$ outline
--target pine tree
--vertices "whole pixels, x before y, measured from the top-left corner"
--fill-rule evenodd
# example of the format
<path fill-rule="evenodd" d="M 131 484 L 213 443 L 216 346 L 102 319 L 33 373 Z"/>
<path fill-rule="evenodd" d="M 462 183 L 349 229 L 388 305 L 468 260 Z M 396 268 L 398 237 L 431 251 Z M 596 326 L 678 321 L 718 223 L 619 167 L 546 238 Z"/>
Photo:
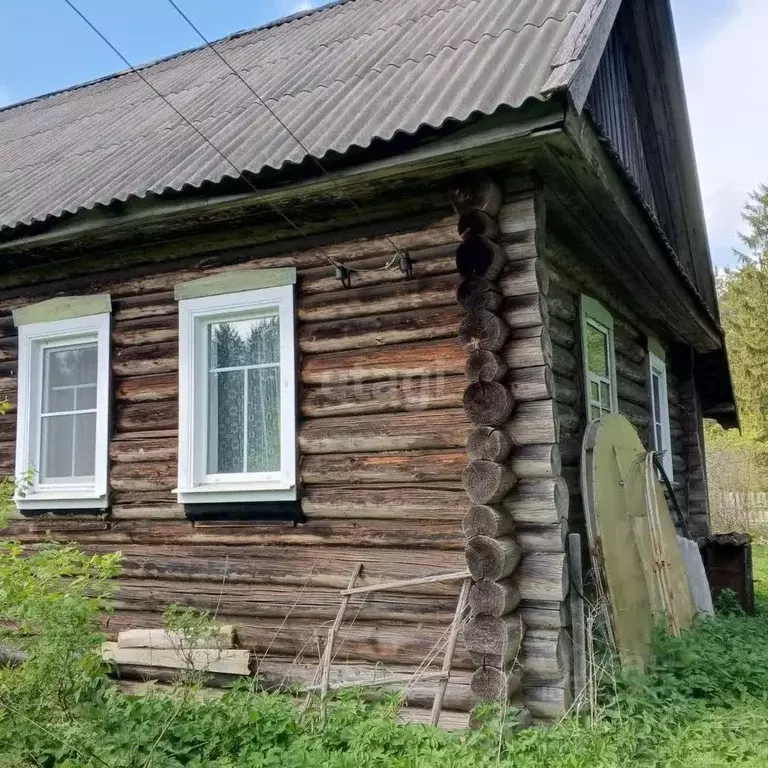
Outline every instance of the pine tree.
<path fill-rule="evenodd" d="M 740 238 L 745 247 L 745 251 L 737 251 L 739 262 L 737 269 L 727 270 L 721 281 L 720 306 L 736 396 L 739 405 L 742 423 L 746 431 L 761 443 L 768 443 L 768 185 L 762 185 L 751 194 L 742 216 L 749 229 Z"/>

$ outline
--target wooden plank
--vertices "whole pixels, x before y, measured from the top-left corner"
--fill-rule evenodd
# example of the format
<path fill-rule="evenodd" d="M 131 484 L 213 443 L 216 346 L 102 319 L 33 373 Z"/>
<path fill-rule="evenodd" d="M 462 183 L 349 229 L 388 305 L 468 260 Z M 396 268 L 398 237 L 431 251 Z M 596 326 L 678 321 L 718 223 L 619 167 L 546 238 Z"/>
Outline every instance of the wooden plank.
<path fill-rule="evenodd" d="M 224 649 L 190 649 L 184 650 L 144 648 L 123 648 L 114 643 L 105 643 L 102 647 L 102 658 L 106 661 L 118 664 L 143 665 L 179 669 L 192 669 L 196 671 L 222 673 L 238 675 L 249 675 L 250 652 L 246 650 Z"/>
<path fill-rule="evenodd" d="M 221 625 L 216 628 L 214 635 L 200 638 L 187 638 L 182 633 L 155 629 L 141 629 L 129 630 L 119 633 L 117 644 L 119 648 L 185 649 L 214 647 L 218 649 L 234 648 L 234 641 L 235 629 L 233 625 Z"/>

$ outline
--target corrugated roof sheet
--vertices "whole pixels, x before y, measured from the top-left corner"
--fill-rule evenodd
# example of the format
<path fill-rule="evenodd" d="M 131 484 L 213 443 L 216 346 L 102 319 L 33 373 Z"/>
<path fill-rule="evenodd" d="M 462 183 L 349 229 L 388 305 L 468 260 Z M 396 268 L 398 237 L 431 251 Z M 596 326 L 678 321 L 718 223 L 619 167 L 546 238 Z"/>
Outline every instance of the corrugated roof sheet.
<path fill-rule="evenodd" d="M 439 127 L 449 120 L 463 121 L 476 112 L 491 114 L 501 105 L 517 107 L 530 98 L 540 98 L 558 50 L 586 0 L 349 0 L 278 24 L 233 36 L 216 43 L 217 49 L 298 136 L 315 158 L 370 145 L 375 138 L 390 140 L 397 132 L 413 133 L 423 126 Z M 127 72 L 0 111 L 0 230 L 136 197 L 237 177 L 233 169 L 132 72 Z M 204 47 L 146 66 L 141 73 L 241 169 L 255 172 L 305 160 L 305 152 L 210 49 Z"/>

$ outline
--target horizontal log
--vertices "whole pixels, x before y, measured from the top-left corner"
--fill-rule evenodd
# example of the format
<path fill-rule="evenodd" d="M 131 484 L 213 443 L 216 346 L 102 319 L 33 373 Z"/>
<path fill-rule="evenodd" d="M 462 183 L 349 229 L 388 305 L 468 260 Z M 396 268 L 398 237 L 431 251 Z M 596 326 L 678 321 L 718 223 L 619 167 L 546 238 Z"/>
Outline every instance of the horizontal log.
<path fill-rule="evenodd" d="M 466 350 L 486 349 L 492 351 L 498 351 L 504 346 L 509 334 L 509 326 L 498 316 L 493 313 L 483 309 L 477 309 L 468 313 L 461 321 L 458 331 L 459 345 Z"/>
<path fill-rule="evenodd" d="M 559 476 L 555 478 L 535 480 L 520 480 L 514 489 L 501 503 L 501 510 L 513 520 L 515 524 L 526 526 L 541 526 L 556 525 L 562 520 L 567 518 L 569 506 L 569 491 L 565 480 Z"/>
<path fill-rule="evenodd" d="M 343 655 L 345 660 L 380 664 L 410 665 L 419 666 L 445 639 L 445 624 L 423 624 L 416 632 L 411 624 L 384 624 L 376 622 L 356 621 L 344 624 L 340 634 L 344 638 Z M 224 623 L 236 623 L 238 630 L 238 638 L 243 647 L 253 651 L 255 658 L 255 669 L 259 669 L 264 654 L 268 653 L 270 658 L 287 658 L 316 663 L 327 636 L 327 627 L 319 625 L 315 619 L 279 618 L 263 619 L 244 617 L 232 621 L 223 613 L 217 618 Z M 114 636 L 124 629 L 140 627 L 162 627 L 162 613 L 117 611 L 106 619 L 109 635 Z M 460 643 L 456 649 L 453 666 L 457 669 L 474 669 L 473 663 Z"/>
<path fill-rule="evenodd" d="M 506 431 L 490 426 L 479 426 L 472 430 L 467 440 L 467 453 L 471 461 L 484 460 L 503 463 L 508 457 L 513 446 L 512 440 Z"/>
<path fill-rule="evenodd" d="M 127 440 L 114 441 L 109 444 L 109 454 L 111 462 L 120 463 L 171 462 L 176 462 L 178 450 L 177 437 L 171 438 Z"/>
<path fill-rule="evenodd" d="M 565 602 L 550 602 L 526 601 L 521 604 L 519 611 L 522 616 L 527 629 L 559 629 L 568 625 L 570 621 Z"/>
<path fill-rule="evenodd" d="M 522 329 L 536 327 L 542 325 L 546 317 L 545 299 L 538 292 L 524 295 L 512 296 L 505 299 L 501 315 L 511 329 Z"/>
<path fill-rule="evenodd" d="M 494 382 L 501 381 L 507 373 L 508 367 L 502 358 L 494 352 L 484 349 L 475 349 L 468 354 L 465 370 L 466 376 L 469 381 L 473 383 L 480 382 Z"/>
<path fill-rule="evenodd" d="M 537 225 L 537 215 L 535 197 L 534 192 L 528 192 L 520 195 L 515 199 L 506 201 L 499 211 L 498 218 L 503 235 L 518 235 L 536 229 Z"/>
<path fill-rule="evenodd" d="M 516 610 L 521 600 L 519 590 L 513 579 L 506 579 L 502 581 L 481 580 L 473 584 L 469 596 L 469 604 L 473 614 L 486 614 L 496 617 L 502 617 Z"/>
<path fill-rule="evenodd" d="M 523 638 L 522 650 L 524 675 L 527 684 L 533 681 L 555 681 L 560 680 L 570 672 L 570 641 L 565 629 L 528 629 Z"/>
<path fill-rule="evenodd" d="M 362 483 L 382 483 L 386 484 L 403 483 L 419 484 L 445 481 L 452 488 L 460 488 L 462 472 L 466 466 L 466 455 L 463 450 L 444 451 L 380 452 L 365 454 L 335 454 L 309 455 L 302 457 L 300 471 L 302 483 L 326 485 L 332 483 L 351 485 Z"/>
<path fill-rule="evenodd" d="M 556 390 L 554 375 L 549 367 L 544 365 L 536 367 L 511 369 L 506 377 L 505 382 L 517 401 L 525 402 L 551 399 L 555 396 Z"/>
<path fill-rule="evenodd" d="M 431 706 L 435 693 L 435 681 L 422 679 L 424 675 L 432 671 L 414 666 L 365 664 L 339 661 L 331 664 L 329 677 L 330 689 L 357 687 L 366 698 L 377 698 L 386 693 L 403 692 L 404 682 L 408 689 L 404 691 L 405 703 L 411 706 Z M 276 659 L 269 657 L 259 662 L 259 680 L 265 690 L 285 690 L 290 686 L 315 686 L 319 663 L 289 659 Z M 454 710 L 467 711 L 474 705 L 470 689 L 471 673 L 463 670 L 453 670 L 446 691 L 445 706 Z"/>
<path fill-rule="evenodd" d="M 561 601 L 565 599 L 567 592 L 567 577 L 565 555 L 561 553 L 529 553 L 522 558 L 514 577 L 523 600 L 530 601 Z"/>
<path fill-rule="evenodd" d="M 334 486 L 308 485 L 302 492 L 301 505 L 305 516 L 310 519 L 396 519 L 413 518 L 423 520 L 458 520 L 467 511 L 468 503 L 465 492 L 433 488 L 427 489 L 404 487 L 370 488 L 362 487 L 346 488 Z"/>
<path fill-rule="evenodd" d="M 163 316 L 178 316 L 178 304 L 175 298 L 173 290 L 160 290 L 154 293 L 142 293 L 141 295 L 112 299 L 112 315 L 113 321 L 118 322 L 143 318 Z"/>
<path fill-rule="evenodd" d="M 145 520 L 87 521 L 58 519 L 14 520 L 6 529 L 8 536 L 26 545 L 50 541 L 77 542 L 83 546 L 98 545 L 112 545 L 121 548 L 129 544 L 153 545 L 160 541 L 173 541 L 179 545 L 214 546 L 293 546 L 389 547 L 402 548 L 404 542 L 414 549 L 464 550 L 464 540 L 457 522 L 434 522 L 426 527 L 423 522 L 374 520 L 357 522 L 337 521 L 315 521 L 306 525 L 259 522 L 238 523 L 217 521 L 209 523 L 198 522 L 193 526 L 188 522 Z"/>
<path fill-rule="evenodd" d="M 504 347 L 501 355 L 510 370 L 549 365 L 552 361 L 552 345 L 548 333 L 542 328 L 534 328 L 535 335 L 518 338 L 511 338 Z"/>
<path fill-rule="evenodd" d="M 521 526 L 516 529 L 516 537 L 524 553 L 537 552 L 564 552 L 568 530 L 567 520 L 562 519 L 558 523 L 542 527 L 525 527 Z"/>
<path fill-rule="evenodd" d="M 151 519 L 164 520 L 177 520 L 186 519 L 185 509 L 183 505 L 171 503 L 166 499 L 165 503 L 153 506 L 123 505 L 113 505 L 109 511 L 109 518 L 119 520 L 147 520 Z M 166 496 L 171 497 L 170 492 Z"/>
<path fill-rule="evenodd" d="M 621 375 L 617 375 L 616 382 L 618 397 L 623 400 L 627 401 L 644 409 L 650 409 L 650 396 L 645 387 Z"/>
<path fill-rule="evenodd" d="M 573 379 L 562 376 L 554 376 L 554 396 L 557 402 L 581 408 L 581 391 L 578 385 Z"/>
<path fill-rule="evenodd" d="M 168 461 L 151 461 L 114 463 L 110 471 L 109 479 L 111 488 L 116 490 L 159 491 L 168 491 L 168 501 L 173 500 L 169 492 L 177 486 L 177 467 L 175 459 Z"/>
<path fill-rule="evenodd" d="M 559 720 L 563 717 L 571 706 L 572 698 L 568 681 L 564 681 L 558 684 L 525 686 L 523 690 L 523 699 L 526 707 L 536 719 L 545 722 L 551 722 Z"/>
<path fill-rule="evenodd" d="M 455 305 L 442 308 L 405 311 L 356 318 L 299 324 L 299 350 L 306 354 L 340 351 L 436 339 L 454 338 L 461 320 L 460 310 Z"/>
<path fill-rule="evenodd" d="M 559 320 L 566 323 L 575 324 L 579 317 L 578 304 L 572 295 L 564 291 L 554 284 L 552 269 L 548 269 L 548 273 L 550 281 L 550 289 L 547 299 L 547 310 L 550 318 Z"/>
<path fill-rule="evenodd" d="M 119 433 L 128 432 L 145 431 L 149 425 L 156 429 L 176 429 L 178 424 L 178 403 L 174 400 L 172 401 L 129 403 L 116 403 L 114 409 L 115 431 Z"/>
<path fill-rule="evenodd" d="M 508 262 L 506 273 L 499 279 L 499 287 L 504 297 L 520 296 L 537 293 L 546 296 L 549 290 L 549 279 L 546 268 L 541 260 L 537 258 L 521 260 Z"/>
<path fill-rule="evenodd" d="M 382 415 L 361 415 L 307 420 L 301 425 L 299 433 L 299 445 L 302 455 L 334 453 L 456 448 L 466 445 L 471 426 L 460 408 Z"/>
<path fill-rule="evenodd" d="M 119 681 L 120 689 L 124 691 L 128 681 L 137 681 L 141 683 L 150 683 L 153 691 L 157 691 L 157 683 L 179 683 L 179 669 L 147 665 L 113 664 L 110 674 Z M 214 673 L 209 671 L 200 675 L 201 681 L 206 690 L 213 688 L 228 688 L 243 677 L 224 673 Z"/>
<path fill-rule="evenodd" d="M 512 574 L 519 564 L 522 550 L 515 536 L 506 536 L 498 539 L 494 539 L 486 536 L 477 536 L 470 539 L 467 543 L 465 552 L 468 567 L 475 582 L 484 579 L 496 581 Z"/>
<path fill-rule="evenodd" d="M 421 278 L 455 274 L 455 253 L 459 240 L 455 235 L 453 240 L 446 243 L 409 251 L 409 255 L 414 265 L 414 272 Z M 348 268 L 365 270 L 354 272 L 352 279 L 353 289 L 390 283 L 401 283 L 404 276 L 396 266 L 387 270 L 380 269 L 383 263 L 381 256 L 357 256 L 349 257 L 344 263 Z M 335 269 L 325 262 L 323 266 L 316 266 L 301 270 L 297 276 L 297 288 L 300 305 L 307 296 L 339 292 L 341 283 L 335 274 Z"/>
<path fill-rule="evenodd" d="M 178 343 L 176 341 L 157 344 L 143 344 L 138 346 L 117 348 L 112 353 L 112 371 L 117 376 L 128 376 L 155 375 L 165 373 L 178 374 Z"/>
<path fill-rule="evenodd" d="M 178 375 L 174 372 L 164 373 L 132 376 L 115 378 L 114 387 L 116 400 L 131 403 L 149 402 L 167 400 L 176 400 L 178 396 Z"/>
<path fill-rule="evenodd" d="M 471 727 L 471 718 L 470 713 L 464 711 L 458 712 L 445 709 L 441 709 L 438 724 L 441 729 L 449 731 L 465 731 Z M 431 708 L 420 709 L 413 707 L 407 707 L 399 710 L 397 714 L 397 722 L 401 724 L 429 726 L 432 722 L 432 712 Z"/>
<path fill-rule="evenodd" d="M 332 294 L 318 294 L 302 298 L 298 303 L 297 314 L 300 323 L 306 323 L 337 320 L 427 308 L 450 306 L 454 304 L 458 282 L 456 275 L 432 276 L 408 280 L 401 276 L 401 281 L 382 285 L 354 287 L 344 291 L 339 284 L 339 290 Z"/>
<path fill-rule="evenodd" d="M 521 638 L 524 627 L 519 616 L 515 614 L 510 614 L 500 618 L 484 614 L 478 614 L 472 616 L 466 626 L 464 634 L 464 641 L 468 652 L 473 660 L 477 663 L 501 668 L 519 657 L 521 646 Z"/>
<path fill-rule="evenodd" d="M 120 579 L 111 602 L 116 610 L 149 611 L 163 611 L 173 604 L 235 617 L 285 617 L 288 613 L 295 618 L 313 618 L 322 621 L 332 620 L 337 615 L 340 601 L 339 590 L 308 587 L 298 590 L 294 587 L 254 584 L 232 584 L 223 579 L 219 582 L 184 582 L 164 580 L 157 581 Z M 449 623 L 454 615 L 456 603 L 456 595 L 419 595 L 405 590 L 373 592 L 365 596 L 353 596 L 350 608 L 350 616 L 357 615 L 364 620 L 377 621 L 388 621 Z M 217 647 L 214 639 L 209 647 Z"/>
<path fill-rule="evenodd" d="M 538 243 L 542 235 L 541 233 L 534 230 L 530 230 L 512 235 L 502 235 L 502 244 L 509 262 L 534 258 L 540 255 L 541 250 Z"/>
<path fill-rule="evenodd" d="M 471 683 L 471 692 L 478 700 L 506 701 L 520 690 L 522 679 L 522 672 L 519 668 L 509 671 L 487 666 L 482 666 L 474 673 Z"/>
<path fill-rule="evenodd" d="M 307 385 L 331 385 L 427 376 L 447 376 L 464 373 L 466 354 L 451 334 L 451 338 L 415 343 L 347 350 L 333 353 L 310 355 L 302 355 L 300 369 L 301 383 Z"/>
<path fill-rule="evenodd" d="M 561 469 L 561 460 L 559 447 L 555 444 L 544 444 L 540 445 L 523 445 L 515 448 L 509 458 L 509 465 L 519 479 L 545 478 L 553 478 L 559 476 Z"/>
<path fill-rule="evenodd" d="M 557 443 L 559 439 L 559 421 L 555 410 L 554 401 L 546 400 L 519 403 L 515 408 L 511 418 L 503 427 L 508 434 L 513 444 L 519 446 L 532 444 Z"/>
<path fill-rule="evenodd" d="M 617 375 L 634 382 L 639 386 L 644 388 L 647 386 L 648 374 L 648 368 L 646 363 L 637 363 L 627 358 L 623 355 L 617 353 L 615 357 Z"/>
<path fill-rule="evenodd" d="M 145 318 L 140 318 L 113 323 L 112 332 L 112 343 L 115 348 L 178 342 L 178 319 L 176 315 Z"/>
<path fill-rule="evenodd" d="M 140 629 L 128 630 L 119 634 L 117 644 L 119 648 L 187 649 L 194 648 L 234 648 L 235 629 L 233 625 L 220 625 L 209 635 L 197 636 L 189 635 L 179 632 L 170 632 L 166 630 L 149 629 L 145 630 Z"/>
<path fill-rule="evenodd" d="M 301 414 L 309 418 L 330 416 L 357 415 L 461 407 L 465 383 L 462 376 L 435 375 L 367 382 L 360 381 L 336 385 L 325 385 L 303 389 L 301 395 Z"/>
<path fill-rule="evenodd" d="M 580 373 L 581 360 L 571 351 L 564 348 L 559 345 L 553 344 L 551 358 L 551 366 L 554 373 L 565 377 L 572 378 Z"/>
<path fill-rule="evenodd" d="M 270 545 L 249 545 L 209 546 L 198 543 L 194 545 L 123 544 L 121 579 L 164 580 L 189 583 L 206 582 L 229 585 L 250 584 L 261 586 L 291 588 L 297 593 L 303 588 L 323 588 L 338 591 L 347 587 L 350 576 L 362 556 L 354 547 L 332 546 L 314 547 Z M 364 553 L 365 565 L 358 582 L 363 588 L 378 585 L 396 579 L 401 580 L 443 575 L 447 571 L 458 571 L 466 567 L 464 551 L 437 551 L 407 549 L 408 542 L 402 542 L 399 548 L 367 548 Z M 455 602 L 460 587 L 454 583 L 433 583 L 408 587 L 408 594 L 451 597 Z M 88 544 L 83 547 L 89 554 L 102 554 L 112 551 L 111 545 Z"/>
<path fill-rule="evenodd" d="M 473 504 L 485 504 L 494 503 L 504 498 L 517 481 L 517 475 L 506 465 L 488 461 L 478 460 L 470 463 L 462 474 L 462 484 Z"/>
<path fill-rule="evenodd" d="M 515 401 L 509 389 L 503 384 L 495 381 L 471 383 L 466 389 L 463 396 L 463 404 L 464 410 L 469 420 L 476 424 L 494 426 L 500 426 L 506 423 L 512 414 L 515 407 Z"/>

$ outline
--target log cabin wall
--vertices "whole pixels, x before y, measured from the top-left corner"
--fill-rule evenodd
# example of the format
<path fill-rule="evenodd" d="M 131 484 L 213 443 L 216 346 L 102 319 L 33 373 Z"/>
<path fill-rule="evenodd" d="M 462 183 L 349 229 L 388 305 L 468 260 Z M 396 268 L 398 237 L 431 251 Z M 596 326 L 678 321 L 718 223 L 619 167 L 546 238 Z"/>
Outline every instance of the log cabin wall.
<path fill-rule="evenodd" d="M 464 484 L 473 505 L 464 520 L 468 565 L 475 581 L 469 596 L 472 615 L 465 631 L 465 645 L 478 668 L 472 680 L 472 692 L 480 698 L 511 698 L 523 704 L 536 720 L 551 720 L 562 716 L 571 701 L 569 642 L 563 601 L 566 595 L 565 548 L 568 493 L 560 474 L 559 423 L 555 410 L 552 350 L 545 309 L 550 280 L 540 256 L 543 239 L 543 208 L 536 191 L 508 199 L 498 215 L 498 228 L 492 232 L 503 248 L 500 267 L 490 258 L 482 260 L 477 274 L 460 257 L 459 268 L 465 278 L 457 297 L 467 313 L 460 327 L 459 339 L 467 351 L 467 372 L 470 382 L 464 398 L 466 412 L 476 426 L 470 435 Z M 471 251 L 471 227 L 460 227 L 467 236 L 463 252 Z"/>
<path fill-rule="evenodd" d="M 579 308 L 579 298 L 582 293 L 601 300 L 613 316 L 617 390 L 619 412 L 626 416 L 635 427 L 644 446 L 650 448 L 649 426 L 652 419 L 647 347 L 648 331 L 637 314 L 615 299 L 593 274 L 588 274 L 573 252 L 555 234 L 549 233 L 544 259 L 549 276 L 548 323 L 552 340 L 555 395 L 560 423 L 562 470 L 568 485 L 571 500 L 569 520 L 572 531 L 585 535 L 580 486 L 581 443 L 586 426 L 586 416 Z M 703 425 L 692 379 L 691 349 L 659 339 L 666 352 L 668 397 L 675 493 L 693 533 L 699 535 L 708 530 L 708 512 L 701 432 Z"/>
<path fill-rule="evenodd" d="M 471 425 L 463 409 L 466 354 L 456 342 L 462 312 L 456 302 L 457 217 L 447 205 L 412 220 L 394 220 L 388 230 L 414 261 L 415 279 L 406 281 L 398 270 L 354 273 L 352 288 L 343 290 L 325 254 L 355 266 L 378 267 L 392 255 L 385 238 L 351 239 L 342 232 L 333 246 L 259 256 L 257 247 L 214 253 L 195 240 L 179 244 L 185 260 L 94 272 L 84 260 L 67 267 L 68 276 L 49 266 L 24 272 L 23 285 L 0 288 L 0 392 L 15 402 L 17 342 L 10 311 L 58 295 L 111 294 L 113 304 L 110 469 L 111 507 L 105 515 L 49 514 L 32 519 L 16 516 L 7 534 L 28 545 L 49 540 L 74 541 L 89 552 L 123 551 L 123 569 L 107 628 L 111 636 L 124 629 L 161 626 L 163 610 L 172 602 L 216 611 L 219 620 L 239 626 L 240 643 L 254 652 L 260 676 L 268 683 L 311 682 L 340 598 L 358 561 L 364 564 L 359 585 L 463 570 L 466 566 L 461 522 L 470 506 L 461 482 Z M 181 282 L 235 268 L 296 266 L 300 397 L 299 447 L 303 525 L 245 521 L 191 522 L 175 501 L 178 404 L 178 313 L 172 287 Z M 542 719 L 562 712 L 563 691 L 549 692 L 549 680 L 563 675 L 564 532 L 555 509 L 561 502 L 551 380 L 541 313 L 541 263 L 536 257 L 536 223 L 531 195 L 504 207 L 499 216 L 512 263 L 502 283 L 511 335 L 505 350 L 508 387 L 518 402 L 508 432 L 516 447 L 508 465 L 520 480 L 513 494 L 522 558 L 516 577 L 526 634 L 523 646 L 525 698 L 533 715 Z M 379 664 L 395 672 L 414 672 L 444 644 L 460 587 L 449 582 L 352 599 L 330 679 L 335 682 L 376 676 Z M 450 712 L 468 712 L 473 702 L 469 683 L 476 665 L 460 642 L 444 707 Z M 14 408 L 0 420 L 0 469 L 14 473 Z M 423 682 L 408 693 L 411 707 L 430 707 L 436 684 Z"/>

